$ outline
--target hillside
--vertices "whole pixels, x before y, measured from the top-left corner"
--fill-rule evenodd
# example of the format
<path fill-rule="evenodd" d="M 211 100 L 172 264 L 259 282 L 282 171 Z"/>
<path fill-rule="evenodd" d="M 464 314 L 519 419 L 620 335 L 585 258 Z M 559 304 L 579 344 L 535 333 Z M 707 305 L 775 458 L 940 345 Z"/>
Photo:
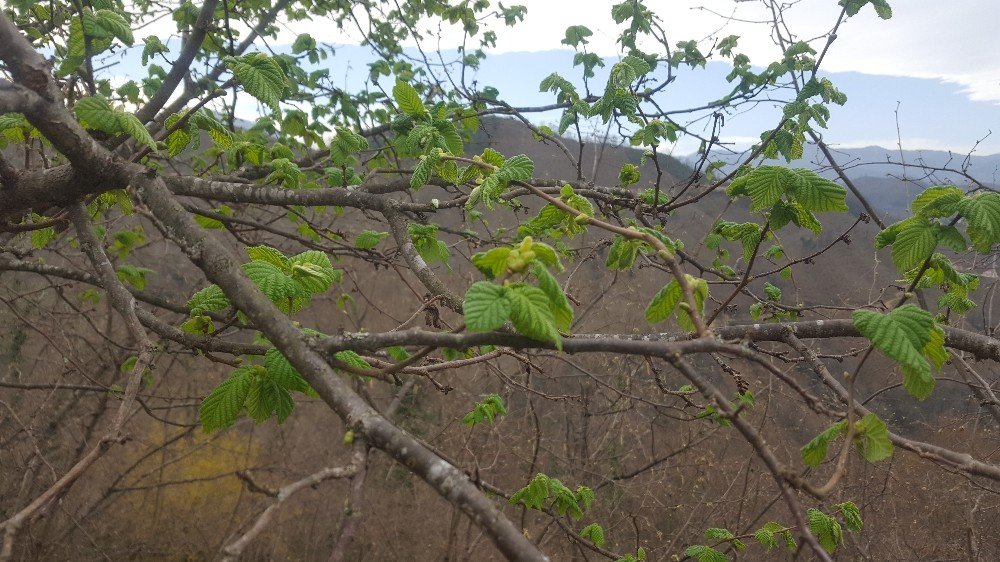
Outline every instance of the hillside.
<path fill-rule="evenodd" d="M 532 158 L 540 177 L 547 178 L 573 179 L 578 174 L 572 163 L 558 146 L 551 142 L 538 142 L 533 137 L 533 133 L 519 121 L 513 118 L 489 117 L 482 120 L 480 129 L 466 148 L 472 152 L 480 152 L 488 145 L 506 155 L 523 153 Z M 623 164 L 630 163 L 639 166 L 644 180 L 651 182 L 657 172 L 651 160 L 640 166 L 643 151 L 626 145 L 614 145 L 585 139 L 581 161 L 582 174 L 600 185 L 617 185 L 618 171 Z M 663 185 L 677 184 L 684 181 L 693 173 L 690 166 L 672 156 L 660 155 L 660 162 L 664 174 Z M 580 158 L 580 145 L 574 138 L 561 138 L 563 143 L 574 158 Z"/>
<path fill-rule="evenodd" d="M 860 148 L 831 148 L 839 165 L 876 209 L 886 212 L 888 216 L 898 216 L 906 212 L 913 197 L 927 186 L 949 184 L 971 189 L 978 187 L 970 177 L 988 187 L 1000 187 L 1000 154 L 967 156 L 950 152 L 929 150 L 900 150 L 871 146 Z M 826 177 L 837 180 L 837 172 L 830 167 L 819 148 L 812 144 L 806 144 L 803 159 L 787 162 L 783 160 L 765 160 L 763 164 L 809 168 Z M 727 162 L 721 170 L 729 172 L 746 155 L 718 152 L 712 154 L 712 160 Z M 681 162 L 692 163 L 695 156 L 681 157 Z"/>

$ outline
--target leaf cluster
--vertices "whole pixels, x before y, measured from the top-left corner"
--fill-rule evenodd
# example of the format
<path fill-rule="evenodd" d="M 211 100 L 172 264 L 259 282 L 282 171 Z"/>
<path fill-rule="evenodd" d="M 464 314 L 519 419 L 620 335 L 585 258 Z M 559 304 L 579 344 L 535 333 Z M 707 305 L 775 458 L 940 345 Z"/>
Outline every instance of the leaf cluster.
<path fill-rule="evenodd" d="M 308 302 L 311 296 L 327 291 L 334 284 L 341 280 L 344 271 L 333 268 L 328 256 L 323 252 L 315 250 L 306 251 L 288 258 L 278 250 L 268 246 L 247 247 L 247 253 L 252 260 L 242 266 L 243 271 L 282 312 L 291 313 L 301 310 Z M 219 311 L 230 307 L 229 300 L 218 286 L 213 284 L 195 293 L 186 304 L 191 318 L 181 326 L 188 333 L 209 334 L 215 331 L 213 320 L 205 313 Z"/>
<path fill-rule="evenodd" d="M 594 492 L 588 487 L 579 485 L 575 491 L 567 487 L 559 480 L 539 472 L 527 485 L 516 492 L 510 498 L 508 502 L 512 505 L 522 504 L 528 508 L 537 510 L 552 509 L 560 515 L 569 515 L 574 519 L 579 520 L 590 506 L 594 499 Z"/>
<path fill-rule="evenodd" d="M 854 324 L 862 335 L 870 341 L 874 347 L 900 364 L 902 368 L 904 386 L 909 393 L 920 400 L 926 399 L 934 389 L 936 382 L 932 372 L 938 370 L 948 358 L 948 353 L 944 347 L 944 332 L 935 322 L 931 314 L 915 305 L 907 304 L 885 314 L 869 310 L 857 310 L 852 315 Z"/>

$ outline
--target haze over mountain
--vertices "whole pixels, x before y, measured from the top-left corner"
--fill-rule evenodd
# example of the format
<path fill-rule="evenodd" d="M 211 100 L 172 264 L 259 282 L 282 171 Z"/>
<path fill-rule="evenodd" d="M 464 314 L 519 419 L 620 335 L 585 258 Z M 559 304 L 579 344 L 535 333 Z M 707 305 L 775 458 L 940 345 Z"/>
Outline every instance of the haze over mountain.
<path fill-rule="evenodd" d="M 905 211 L 915 195 L 930 185 L 952 184 L 968 190 L 984 187 L 1000 188 L 1000 154 L 981 156 L 931 150 L 901 150 L 871 146 L 858 148 L 832 148 L 833 156 L 845 173 L 877 209 L 897 215 Z M 829 164 L 817 146 L 809 144 L 804 148 L 804 158 L 787 162 L 782 159 L 763 161 L 768 165 L 809 168 L 831 179 L 838 179 L 838 174 Z M 711 160 L 727 162 L 720 170 L 725 173 L 731 171 L 737 162 L 742 162 L 746 155 L 719 151 L 712 154 Z M 692 165 L 698 159 L 693 155 L 680 158 L 682 162 Z"/>

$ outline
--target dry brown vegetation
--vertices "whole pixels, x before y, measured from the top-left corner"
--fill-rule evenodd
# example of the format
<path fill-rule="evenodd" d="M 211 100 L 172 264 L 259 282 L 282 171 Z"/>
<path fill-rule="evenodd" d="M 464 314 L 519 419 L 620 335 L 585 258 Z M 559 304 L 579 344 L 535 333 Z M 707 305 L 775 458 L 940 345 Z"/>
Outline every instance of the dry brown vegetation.
<path fill-rule="evenodd" d="M 606 63 L 586 48 L 589 28 L 570 26 L 562 43 L 575 49 L 583 79 L 552 75 L 539 86 L 555 105 L 516 108 L 477 83 L 474 72 L 497 29 L 524 19 L 523 8 L 496 3 L 211 0 L 180 3 L 106 1 L 74 3 L 9 2 L 0 15 L 0 500 L 0 562 L 11 560 L 616 560 L 942 560 L 1000 560 L 997 366 L 995 249 L 1000 243 L 1000 194 L 962 169 L 928 168 L 921 182 L 954 173 L 963 186 L 931 189 L 913 206 L 885 180 L 854 186 L 819 133 L 846 96 L 817 71 L 846 22 L 860 12 L 887 20 L 893 15 L 885 0 L 843 0 L 831 27 L 803 43 L 784 18 L 808 2 L 754 2 L 777 49 L 774 63 L 746 62 L 733 36 L 678 43 L 662 15 L 633 0 L 612 7 L 622 56 Z M 380 60 L 356 93 L 318 66 L 337 52 L 304 33 L 287 54 L 271 50 L 279 31 L 305 18 L 355 28 Z M 731 171 L 711 170 L 725 120 L 766 103 L 784 111 Z M 674 107 L 669 87 L 685 72 L 720 58 L 732 63 L 731 90 L 689 109 Z M 116 55 L 139 46 L 133 32 L 162 20 L 176 27 L 178 42 L 143 41 L 143 75 L 117 88 L 109 76 Z M 422 27 L 436 22 L 465 32 L 461 56 L 432 51 Z M 694 171 L 662 153 L 678 136 L 704 144 Z M 824 156 L 814 164 L 836 178 L 764 164 L 799 160 L 808 141 Z M 253 98 L 261 119 L 251 127 L 236 127 L 237 104 Z M 559 134 L 537 123 L 545 112 L 561 113 Z M 718 16 L 723 29 L 746 19 Z"/>
<path fill-rule="evenodd" d="M 595 489 L 597 500 L 582 522 L 601 521 L 613 550 L 628 551 L 643 546 L 654 560 L 671 559 L 712 526 L 750 533 L 766 521 L 788 518 L 770 475 L 757 464 L 752 448 L 731 429 L 697 418 L 702 400 L 668 395 L 686 383 L 677 373 L 639 357 L 520 352 L 518 358 L 506 358 L 434 376 L 447 393 L 420 379 L 404 395 L 396 418 L 402 428 L 444 453 L 471 476 L 509 494 L 539 472 Z M 299 400 L 295 415 L 282 425 L 244 420 L 228 431 L 206 435 L 197 426 L 199 400 L 225 377 L 230 367 L 166 348 L 158 359 L 156 373 L 145 380 L 127 445 L 114 450 L 31 531 L 20 552 L 22 559 L 101 559 L 212 560 L 226 541 L 247 526 L 273 500 L 255 491 L 237 475 L 248 470 L 254 482 L 276 488 L 324 467 L 348 463 L 352 447 L 343 444 L 344 425 L 315 399 Z M 80 455 L 118 402 L 119 394 L 100 390 L 121 383 L 121 365 L 131 354 L 125 334 L 106 303 L 80 299 L 82 287 L 60 279 L 4 273 L 2 341 L 6 415 L 0 423 L 3 509 L 10 509 L 46 486 Z M 999 523 L 993 491 L 975 480 L 931 466 L 913 454 L 900 453 L 878 466 L 853 458 L 843 484 L 823 505 L 856 500 L 865 517 L 865 533 L 848 535 L 843 559 L 965 560 L 973 548 L 982 561 L 1000 556 L 1000 545 L 991 530 Z M 361 504 L 352 506 L 362 520 L 348 559 L 480 560 L 498 556 L 477 526 L 390 459 L 376 455 L 370 461 Z M 918 404 L 897 387 L 879 394 L 873 407 L 910 437 L 991 459 L 997 447 L 996 422 L 962 385 L 945 382 L 931 400 Z M 633 307 L 659 283 L 644 269 L 614 273 L 602 267 L 608 247 L 589 235 L 569 243 L 575 257 L 566 291 L 576 303 L 579 332 L 640 333 Z M 323 560 L 329 556 L 343 521 L 350 481 L 330 481 L 294 496 L 244 556 L 249 560 Z M 325 332 L 394 329 L 420 308 L 422 294 L 411 279 L 408 291 L 384 271 L 353 271 L 346 256 L 343 286 L 298 319 Z M 892 281 L 892 272 L 868 246 L 840 243 L 781 286 L 801 303 L 823 300 L 853 307 L 868 301 L 870 289 Z M 758 405 L 746 414 L 782 458 L 794 463 L 800 446 L 825 427 L 805 409 L 788 407 L 801 398 L 761 368 L 739 360 L 729 362 L 747 381 Z M 139 250 L 135 262 L 157 271 L 149 288 L 181 303 L 198 283 L 195 270 L 153 243 Z M 506 510 L 530 539 L 559 559 L 592 559 L 595 554 L 571 540 L 549 516 L 510 506 Z M 729 200 L 721 195 L 707 198 L 694 212 L 681 212 L 666 219 L 682 239 L 699 241 Z M 488 143 L 506 153 L 526 152 L 558 178 L 560 162 L 517 136 L 513 122 L 488 122 Z M 469 428 L 459 421 L 483 395 L 495 392 L 506 398 L 509 414 L 494 427 Z M 455 269 L 444 276 L 456 291 L 474 280 L 474 270 L 462 264 L 478 247 L 457 237 L 445 236 L 456 255 Z M 862 397 L 896 383 L 898 375 L 889 361 L 872 359 L 865 367 Z M 833 217 L 821 239 L 781 240 L 792 255 L 832 242 L 853 222 L 850 217 Z M 777 362 L 808 390 L 821 397 L 824 388 L 808 368 Z M 358 383 L 376 404 L 388 405 L 395 387 Z M 631 156 L 625 150 L 607 147 L 603 160 L 613 172 Z M 739 299 L 726 322 L 746 323 L 748 299 Z M 246 244 L 283 243 L 261 232 L 244 233 Z M 331 222 L 333 229 L 351 229 L 353 212 Z M 863 343 L 856 339 L 828 353 L 855 353 Z M 750 552 L 740 558 L 777 559 L 793 555 Z M 735 393 L 736 383 L 719 370 L 717 383 Z M 941 375 L 943 381 L 963 378 L 950 366 Z M 499 219 L 510 226 L 533 210 Z M 858 237 L 871 237 L 878 228 L 864 224 Z M 844 369 L 848 361 L 827 361 L 832 369 Z M 15 392 L 12 387 L 30 384 L 40 388 Z M 452 325 L 457 317 L 442 310 L 444 320 Z M 708 254 L 704 249 L 688 248 L 698 258 Z M 438 196 L 428 188 L 420 198 Z"/>

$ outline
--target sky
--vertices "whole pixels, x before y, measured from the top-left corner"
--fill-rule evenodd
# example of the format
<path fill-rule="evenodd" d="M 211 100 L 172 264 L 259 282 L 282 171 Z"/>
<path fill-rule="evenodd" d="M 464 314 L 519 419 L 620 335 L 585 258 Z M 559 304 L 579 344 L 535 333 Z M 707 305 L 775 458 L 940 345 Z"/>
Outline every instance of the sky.
<path fill-rule="evenodd" d="M 901 141 L 905 148 L 967 151 L 981 138 L 978 154 L 1000 153 L 1000 34 L 1000 0 L 889 0 L 894 9 L 891 20 L 879 19 L 870 5 L 844 23 L 821 68 L 850 97 L 846 107 L 835 108 L 828 139 L 843 146 L 894 146 Z M 538 82 L 554 70 L 570 78 L 576 75 L 572 68 L 572 50 L 561 43 L 567 25 L 585 25 L 595 32 L 586 48 L 612 60 L 620 54 L 615 41 L 620 30 L 610 17 L 612 0 L 510 0 L 528 8 L 525 20 L 512 28 L 497 27 L 498 42 L 476 77 L 483 84 L 494 84 L 516 104 L 552 103 L 551 94 L 538 94 Z M 647 0 L 647 5 L 658 14 L 671 40 L 694 39 L 707 42 L 733 34 L 741 36 L 738 51 L 748 54 L 752 61 L 770 62 L 781 55 L 762 22 L 769 18 L 764 3 L 754 0 Z M 345 86 L 365 80 L 370 56 L 358 45 L 359 36 L 320 20 L 283 25 L 277 43 L 290 44 L 298 33 L 310 33 L 319 41 L 338 46 L 337 55 L 325 63 L 333 67 L 332 75 L 344 77 Z M 804 41 L 829 33 L 841 10 L 836 0 L 796 0 L 785 14 L 788 25 Z M 671 101 L 680 105 L 714 99 L 727 92 L 722 78 L 729 70 L 720 62 L 673 85 Z M 762 129 L 771 126 L 775 112 L 765 108 L 727 120 L 726 141 L 748 145 Z M 461 43 L 462 33 L 431 23 L 426 28 L 441 36 L 423 46 L 451 48 Z M 558 121 L 558 114 L 537 116 L 539 121 Z M 694 148 L 683 144 L 675 149 L 681 154 Z M 157 32 L 155 24 L 147 32 Z"/>
<path fill-rule="evenodd" d="M 881 20 L 869 5 L 841 26 L 837 40 L 823 64 L 826 71 L 937 79 L 955 83 L 974 100 L 1000 102 L 1000 3 L 995 0 L 889 0 L 894 9 L 891 20 Z M 741 36 L 740 49 L 754 60 L 773 59 L 779 50 L 758 22 L 768 19 L 764 4 L 755 1 L 713 0 L 653 0 L 647 4 L 663 18 L 666 30 L 672 37 L 701 39 L 735 34 Z M 566 2 L 539 0 L 517 0 L 529 9 L 524 22 L 501 36 L 495 52 L 536 51 L 565 48 L 559 43 L 563 35 L 551 32 L 552 21 L 564 22 L 568 25 L 585 25 L 595 32 L 590 49 L 602 55 L 615 55 L 617 32 L 609 15 L 612 2 L 596 0 Z M 786 12 L 789 29 L 799 34 L 799 39 L 810 39 L 826 33 L 837 19 L 840 9 L 835 0 L 802 0 Z M 725 18 L 734 18 L 747 21 L 729 21 Z"/>
<path fill-rule="evenodd" d="M 1000 102 L 1000 3 L 995 0 L 889 0 L 894 9 L 891 20 L 881 20 L 869 5 L 841 26 L 838 40 L 823 64 L 827 71 L 938 79 L 958 84 L 973 100 Z M 514 0 L 505 3 L 527 6 L 526 19 L 513 28 L 503 29 L 493 53 L 562 49 L 563 30 L 570 25 L 585 25 L 594 32 L 588 49 L 606 57 L 619 53 L 616 44 L 618 30 L 610 16 L 613 0 Z M 773 58 L 778 50 L 759 22 L 769 19 L 765 4 L 754 0 L 648 0 L 647 5 L 660 16 L 670 37 L 680 39 L 705 39 L 733 34 L 741 35 L 740 50 L 757 60 Z M 788 27 L 806 41 L 830 31 L 840 11 L 837 0 L 796 0 L 786 14 Z M 357 37 L 348 32 L 342 32 L 321 21 L 295 23 L 295 32 L 306 29 L 318 39 L 340 44 L 357 43 Z M 461 33 L 446 31 L 441 43 L 445 48 L 461 44 Z M 293 40 L 295 35 L 286 31 L 285 41 Z"/>

